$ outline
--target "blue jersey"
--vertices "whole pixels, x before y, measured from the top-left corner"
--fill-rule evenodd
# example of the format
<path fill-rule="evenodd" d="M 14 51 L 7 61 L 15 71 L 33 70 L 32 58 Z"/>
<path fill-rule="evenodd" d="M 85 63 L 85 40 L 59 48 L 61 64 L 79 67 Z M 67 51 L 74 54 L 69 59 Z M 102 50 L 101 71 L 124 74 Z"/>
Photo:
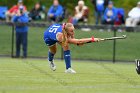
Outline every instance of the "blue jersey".
<path fill-rule="evenodd" d="M 12 21 L 14 22 L 27 23 L 29 22 L 29 18 L 24 14 L 20 16 L 13 16 Z M 27 32 L 28 30 L 28 26 L 16 26 L 16 32 Z"/>
<path fill-rule="evenodd" d="M 62 26 L 59 24 L 54 24 L 50 26 L 44 33 L 44 39 L 45 43 L 49 46 L 53 45 L 57 42 L 58 42 L 57 38 L 57 34 L 58 32 L 62 33 Z"/>

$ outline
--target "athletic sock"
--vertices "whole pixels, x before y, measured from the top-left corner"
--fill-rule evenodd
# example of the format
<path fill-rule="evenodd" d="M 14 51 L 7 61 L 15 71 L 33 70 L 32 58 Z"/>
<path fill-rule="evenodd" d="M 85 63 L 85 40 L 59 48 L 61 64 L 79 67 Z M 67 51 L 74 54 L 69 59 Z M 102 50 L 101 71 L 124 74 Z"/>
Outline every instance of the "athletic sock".
<path fill-rule="evenodd" d="M 70 50 L 66 50 L 68 51 L 64 51 L 64 60 L 65 58 L 66 69 L 67 69 L 71 67 L 71 59 Z"/>
<path fill-rule="evenodd" d="M 49 51 L 48 54 L 48 59 L 49 61 L 53 61 L 54 55 L 54 54 Z"/>

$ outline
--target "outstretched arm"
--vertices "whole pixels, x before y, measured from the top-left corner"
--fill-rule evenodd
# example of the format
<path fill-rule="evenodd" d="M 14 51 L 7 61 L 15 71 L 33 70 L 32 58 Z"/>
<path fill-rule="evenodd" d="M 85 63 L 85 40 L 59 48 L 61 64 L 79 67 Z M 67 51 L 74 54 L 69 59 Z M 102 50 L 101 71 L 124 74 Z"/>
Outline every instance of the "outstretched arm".
<path fill-rule="evenodd" d="M 75 39 L 74 36 L 69 38 L 68 39 L 68 43 L 72 44 L 81 45 L 85 44 L 89 42 L 89 43 L 92 42 L 98 42 L 102 39 L 98 38 L 93 38 L 95 37 L 87 38 L 79 39 Z M 62 36 L 64 35 L 62 33 L 58 33 L 57 36 L 57 40 L 60 42 L 64 41 L 63 40 Z"/>
<path fill-rule="evenodd" d="M 89 42 L 96 42 L 100 41 L 100 38 L 96 38 L 93 37 L 89 38 L 85 38 L 81 39 L 69 38 L 68 41 L 69 43 L 74 44 L 81 45 L 85 44 Z"/>

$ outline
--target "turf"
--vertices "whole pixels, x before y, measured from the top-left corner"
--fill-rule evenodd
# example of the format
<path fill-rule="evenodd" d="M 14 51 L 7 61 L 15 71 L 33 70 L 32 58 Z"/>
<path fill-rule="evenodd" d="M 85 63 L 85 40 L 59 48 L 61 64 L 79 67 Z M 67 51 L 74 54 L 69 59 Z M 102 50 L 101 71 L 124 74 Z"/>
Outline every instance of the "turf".
<path fill-rule="evenodd" d="M 54 72 L 49 69 L 47 61 L 44 59 L 18 59 L 4 58 L 0 58 L 0 93 L 139 93 L 140 89 L 140 83 L 139 76 L 136 74 L 135 69 L 135 64 L 133 63 L 119 63 L 113 64 L 109 62 L 98 62 L 78 61 L 74 61 L 73 59 L 73 68 L 78 72 L 75 74 L 68 74 L 64 73 L 65 67 L 64 62 L 62 61 L 55 61 L 57 65 L 57 70 Z"/>

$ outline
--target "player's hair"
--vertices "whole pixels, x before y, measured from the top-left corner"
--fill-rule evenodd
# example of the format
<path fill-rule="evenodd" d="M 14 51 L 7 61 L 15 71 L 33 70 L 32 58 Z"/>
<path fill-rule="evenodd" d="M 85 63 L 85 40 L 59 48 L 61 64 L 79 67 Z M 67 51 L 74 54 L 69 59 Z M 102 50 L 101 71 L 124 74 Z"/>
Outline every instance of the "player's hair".
<path fill-rule="evenodd" d="M 64 23 L 63 26 L 63 32 L 62 30 L 63 36 L 62 45 L 65 46 L 68 44 L 68 34 L 67 36 L 68 32 L 67 32 L 69 28 L 73 26 L 73 24 L 69 23 Z"/>

